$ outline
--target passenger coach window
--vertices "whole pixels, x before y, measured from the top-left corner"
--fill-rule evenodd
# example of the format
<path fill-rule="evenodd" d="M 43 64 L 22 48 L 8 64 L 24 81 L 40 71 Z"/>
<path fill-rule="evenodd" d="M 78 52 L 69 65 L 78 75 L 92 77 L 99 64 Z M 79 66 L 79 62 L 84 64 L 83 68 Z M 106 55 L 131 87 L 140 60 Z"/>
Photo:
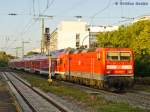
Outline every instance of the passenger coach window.
<path fill-rule="evenodd" d="M 130 52 L 107 52 L 107 60 L 118 61 L 130 61 L 131 57 Z"/>

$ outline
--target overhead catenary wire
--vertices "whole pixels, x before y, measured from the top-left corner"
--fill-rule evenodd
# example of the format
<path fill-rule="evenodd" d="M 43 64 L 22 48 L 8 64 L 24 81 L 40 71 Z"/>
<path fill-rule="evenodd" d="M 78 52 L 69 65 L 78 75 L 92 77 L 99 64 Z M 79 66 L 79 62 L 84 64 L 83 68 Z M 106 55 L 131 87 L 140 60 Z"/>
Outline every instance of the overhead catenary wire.
<path fill-rule="evenodd" d="M 52 6 L 55 1 L 56 0 L 51 0 L 51 2 L 48 0 L 47 1 L 47 3 L 46 8 L 42 11 L 42 15 L 43 14 Z"/>
<path fill-rule="evenodd" d="M 7 46 L 6 45 L 5 50 L 8 50 L 13 44 L 14 43 L 18 40 L 18 38 L 22 37 L 25 33 L 27 33 L 30 28 L 39 20 L 37 19 L 33 22 L 31 24 L 32 19 L 30 19 L 30 20 L 26 26 L 25 26 L 23 30 L 15 39 L 15 40 L 10 43 L 9 46 Z M 44 14 L 49 7 L 53 5 L 51 4 L 53 4 L 55 0 L 50 1 L 52 2 L 47 1 L 47 5 L 45 9 L 43 11 L 41 15 Z M 35 11 L 35 0 L 33 0 L 33 7 L 32 5 L 33 11 L 33 16 L 36 16 Z M 40 13 L 40 8 L 39 9 L 39 15 Z M 38 6 L 39 8 L 40 6 L 41 5 Z M 39 2 L 38 3 L 39 5 Z"/>
<path fill-rule="evenodd" d="M 37 21 L 32 22 L 32 19 L 29 20 L 29 22 L 25 25 L 25 27 L 24 27 L 23 31 L 18 36 L 16 36 L 15 40 L 10 43 L 9 43 L 9 46 L 6 47 L 5 50 L 8 50 L 9 48 L 11 48 L 12 45 L 16 42 L 17 42 L 20 37 L 22 37 Z M 32 23 L 31 23 L 32 22 Z"/>
<path fill-rule="evenodd" d="M 35 17 L 38 17 L 39 18 L 40 13 L 41 15 L 43 14 L 54 4 L 55 0 L 46 0 L 47 2 L 47 3 L 44 10 L 40 9 L 40 0 L 36 1 L 37 0 L 34 0 L 29 3 L 32 3 L 33 1 L 33 4 L 31 4 L 32 9 L 31 10 L 33 9 L 33 13 L 32 11 L 33 14 L 28 14 L 33 16 Z M 105 7 L 104 7 L 100 10 L 96 12 L 91 16 L 82 16 L 82 18 L 87 18 L 92 21 L 90 22 L 91 24 L 93 20 L 98 19 L 106 19 L 104 18 L 113 19 L 120 18 L 120 14 L 119 16 L 118 14 L 119 17 L 103 17 L 97 16 L 101 13 L 105 11 L 110 8 L 111 4 L 111 0 L 107 0 L 109 1 L 107 2 Z M 77 2 L 76 0 L 76 3 L 72 5 L 70 4 L 71 7 L 68 10 L 67 8 L 68 12 L 62 13 L 60 13 L 64 15 L 54 15 L 55 18 L 68 17 L 68 18 L 70 17 L 74 17 L 77 15 L 73 16 L 65 16 L 65 14 L 79 7 L 85 3 L 87 3 L 87 0 L 80 0 Z M 28 22 L 30 23 L 26 25 L 24 29 L 23 27 L 23 30 L 17 37 L 14 41 L 17 41 L 18 39 L 19 38 L 27 33 L 30 33 L 28 32 L 31 28 L 38 20 L 37 20 L 33 22 Z M 119 21 L 118 24 L 121 23 L 128 21 L 129 20 L 125 20 L 123 21 Z M 38 8 L 39 16 L 38 13 L 37 14 L 35 9 Z M 23 14 L 16 14 L 19 15 L 25 15 Z M 34 3 L 37 2 L 38 2 L 38 4 Z M 12 44 L 9 45 L 12 46 Z M 122 13 L 121 16 L 123 15 Z M 39 6 L 36 6 L 37 5 Z"/>
<path fill-rule="evenodd" d="M 106 6 L 102 9 L 98 11 L 91 16 L 91 20 L 90 23 L 91 25 L 95 17 L 109 8 L 111 4 L 111 0 L 109 0 Z"/>
<path fill-rule="evenodd" d="M 88 2 L 88 0 L 79 0 L 79 1 L 72 5 L 68 8 L 60 12 L 58 12 L 60 13 L 56 15 L 59 16 L 63 14 L 63 15 L 68 13 L 73 10 L 84 4 Z"/>
<path fill-rule="evenodd" d="M 9 46 L 6 46 L 5 49 L 8 50 L 17 40 L 18 42 L 18 39 L 24 35 L 30 28 L 30 27 L 34 24 L 30 22 L 32 22 L 32 17 L 27 24 L 25 26 L 19 35 L 15 37 L 17 38 L 13 39 L 15 40 L 10 43 L 9 42 Z M 32 4 L 33 14 L 35 16 L 35 0 L 32 0 L 33 3 Z M 32 14 L 28 13 L 30 14 L 26 14 L 26 15 L 30 15 L 31 17 Z M 23 14 L 15 14 L 18 15 L 25 15 Z M 31 25 L 30 26 L 30 24 L 31 24 Z"/>
<path fill-rule="evenodd" d="M 33 0 L 33 14 L 35 17 L 35 0 Z"/>
<path fill-rule="evenodd" d="M 41 12 L 40 7 L 40 0 L 38 0 L 38 6 L 39 16 Z"/>
<path fill-rule="evenodd" d="M 124 6 L 120 5 L 121 11 L 120 9 L 121 13 L 121 17 L 123 17 L 123 7 Z M 120 3 L 122 3 L 122 0 L 120 0 Z"/>
<path fill-rule="evenodd" d="M 23 29 L 23 30 L 15 39 L 15 40 L 10 43 L 9 46 L 5 47 L 6 50 L 8 50 L 13 44 L 14 43 L 18 40 L 18 38 L 22 37 L 27 31 L 28 33 L 28 31 L 37 21 L 36 19 L 33 23 L 32 20 L 34 19 L 31 18 L 28 23 L 27 23 Z M 36 16 L 35 11 L 35 0 L 33 0 L 32 8 L 33 10 L 33 16 Z M 18 14 L 17 13 L 17 15 L 18 15 Z M 30 13 L 30 15 L 31 15 L 31 14 Z M 32 23 L 31 24 L 31 22 L 32 22 Z"/>

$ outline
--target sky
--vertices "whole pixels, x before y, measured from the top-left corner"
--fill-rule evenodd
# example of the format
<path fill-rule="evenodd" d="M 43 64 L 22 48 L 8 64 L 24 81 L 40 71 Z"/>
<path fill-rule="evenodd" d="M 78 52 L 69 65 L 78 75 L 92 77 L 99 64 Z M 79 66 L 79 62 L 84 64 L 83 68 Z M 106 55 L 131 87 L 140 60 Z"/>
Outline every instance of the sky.
<path fill-rule="evenodd" d="M 105 26 L 112 25 L 118 25 L 130 23 L 134 20 L 130 18 L 138 19 L 136 18 L 146 15 L 150 15 L 150 1 L 148 0 L 1 0 L 0 3 L 0 51 L 3 50 L 10 54 L 15 55 L 15 48 L 17 47 L 21 47 L 22 45 L 22 41 L 30 42 L 25 44 L 25 51 L 27 52 L 35 48 L 39 48 L 40 46 L 41 32 L 41 25 L 39 17 L 39 15 L 42 15 L 53 16 L 53 18 L 45 18 L 45 25 L 46 27 L 50 27 L 50 31 L 53 31 L 58 25 L 61 21 L 72 20 L 76 20 L 78 19 L 74 16 L 82 16 L 82 21 L 86 21 L 89 25 L 94 25 L 98 26 L 105 25 Z M 144 5 L 137 5 L 136 2 L 142 2 L 147 3 Z M 127 3 L 123 5 L 119 5 L 121 1 L 125 3 Z M 22 49 L 18 50 L 19 55 L 21 56 L 21 50 Z M 9 14 L 18 14 L 14 16 Z"/>

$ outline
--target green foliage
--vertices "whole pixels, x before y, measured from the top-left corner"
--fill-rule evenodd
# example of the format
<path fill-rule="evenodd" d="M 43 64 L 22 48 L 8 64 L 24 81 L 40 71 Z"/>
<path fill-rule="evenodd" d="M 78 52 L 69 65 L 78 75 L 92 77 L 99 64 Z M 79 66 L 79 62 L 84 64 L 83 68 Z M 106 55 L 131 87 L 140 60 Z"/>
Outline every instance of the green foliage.
<path fill-rule="evenodd" d="M 150 21 L 148 20 L 144 20 L 146 21 L 140 21 L 132 24 L 128 26 L 120 26 L 118 30 L 117 31 L 109 32 L 99 33 L 97 37 L 98 43 L 100 48 L 101 47 L 123 47 L 132 48 L 134 52 L 135 56 L 135 73 L 137 74 L 141 73 L 143 75 L 147 75 L 147 73 L 150 73 Z"/>
<path fill-rule="evenodd" d="M 149 93 L 148 92 L 150 93 L 150 85 L 149 87 L 150 83 L 150 77 L 145 77 L 143 78 L 137 78 L 139 79 L 135 81 L 138 81 L 136 83 L 138 84 L 134 85 L 134 88 L 133 89 L 137 91 L 141 91 Z"/>
<path fill-rule="evenodd" d="M 40 53 L 36 52 L 31 51 L 27 53 L 27 57 L 29 55 L 39 54 Z"/>
<path fill-rule="evenodd" d="M 9 55 L 8 56 L 5 52 L 1 51 L 0 52 L 0 67 L 6 67 L 8 65 L 8 61 L 13 58 L 15 58 L 13 56 Z"/>

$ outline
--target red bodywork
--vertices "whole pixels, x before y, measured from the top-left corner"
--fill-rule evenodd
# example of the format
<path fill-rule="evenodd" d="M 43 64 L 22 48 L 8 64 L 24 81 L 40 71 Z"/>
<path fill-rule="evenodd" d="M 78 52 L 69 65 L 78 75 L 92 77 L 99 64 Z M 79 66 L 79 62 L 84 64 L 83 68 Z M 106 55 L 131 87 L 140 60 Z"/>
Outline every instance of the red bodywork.
<path fill-rule="evenodd" d="M 67 71 L 76 72 L 80 72 L 101 75 L 115 75 L 122 76 L 120 75 L 128 76 L 132 76 L 133 78 L 134 70 L 134 66 L 133 53 L 131 49 L 125 48 L 98 48 L 94 51 L 81 51 L 80 53 L 76 52 L 72 53 L 62 53 L 58 58 L 57 66 L 57 70 L 55 70 L 59 73 L 64 73 Z M 131 57 L 132 58 L 128 61 L 117 61 L 107 60 L 107 52 L 111 52 L 109 51 L 116 52 L 129 52 Z"/>
<path fill-rule="evenodd" d="M 88 80 L 96 80 L 95 84 L 100 84 L 96 81 L 106 81 L 113 82 L 115 82 L 111 80 L 122 77 L 133 79 L 134 75 L 134 65 L 133 52 L 131 49 L 127 48 L 99 48 L 91 50 L 89 49 L 83 50 L 75 50 L 71 52 L 69 50 L 65 50 L 60 52 L 57 51 L 58 55 L 52 56 L 51 57 L 48 61 L 48 57 L 41 58 L 32 58 L 21 60 L 15 60 L 10 62 L 10 67 L 15 68 L 23 68 L 33 72 L 37 72 L 37 71 L 44 74 L 48 74 L 49 67 L 50 67 L 50 74 L 51 76 L 55 75 L 61 77 L 62 79 L 66 79 L 71 77 L 74 81 L 75 76 L 77 78 Z M 51 65 L 49 66 L 49 60 Z"/>

